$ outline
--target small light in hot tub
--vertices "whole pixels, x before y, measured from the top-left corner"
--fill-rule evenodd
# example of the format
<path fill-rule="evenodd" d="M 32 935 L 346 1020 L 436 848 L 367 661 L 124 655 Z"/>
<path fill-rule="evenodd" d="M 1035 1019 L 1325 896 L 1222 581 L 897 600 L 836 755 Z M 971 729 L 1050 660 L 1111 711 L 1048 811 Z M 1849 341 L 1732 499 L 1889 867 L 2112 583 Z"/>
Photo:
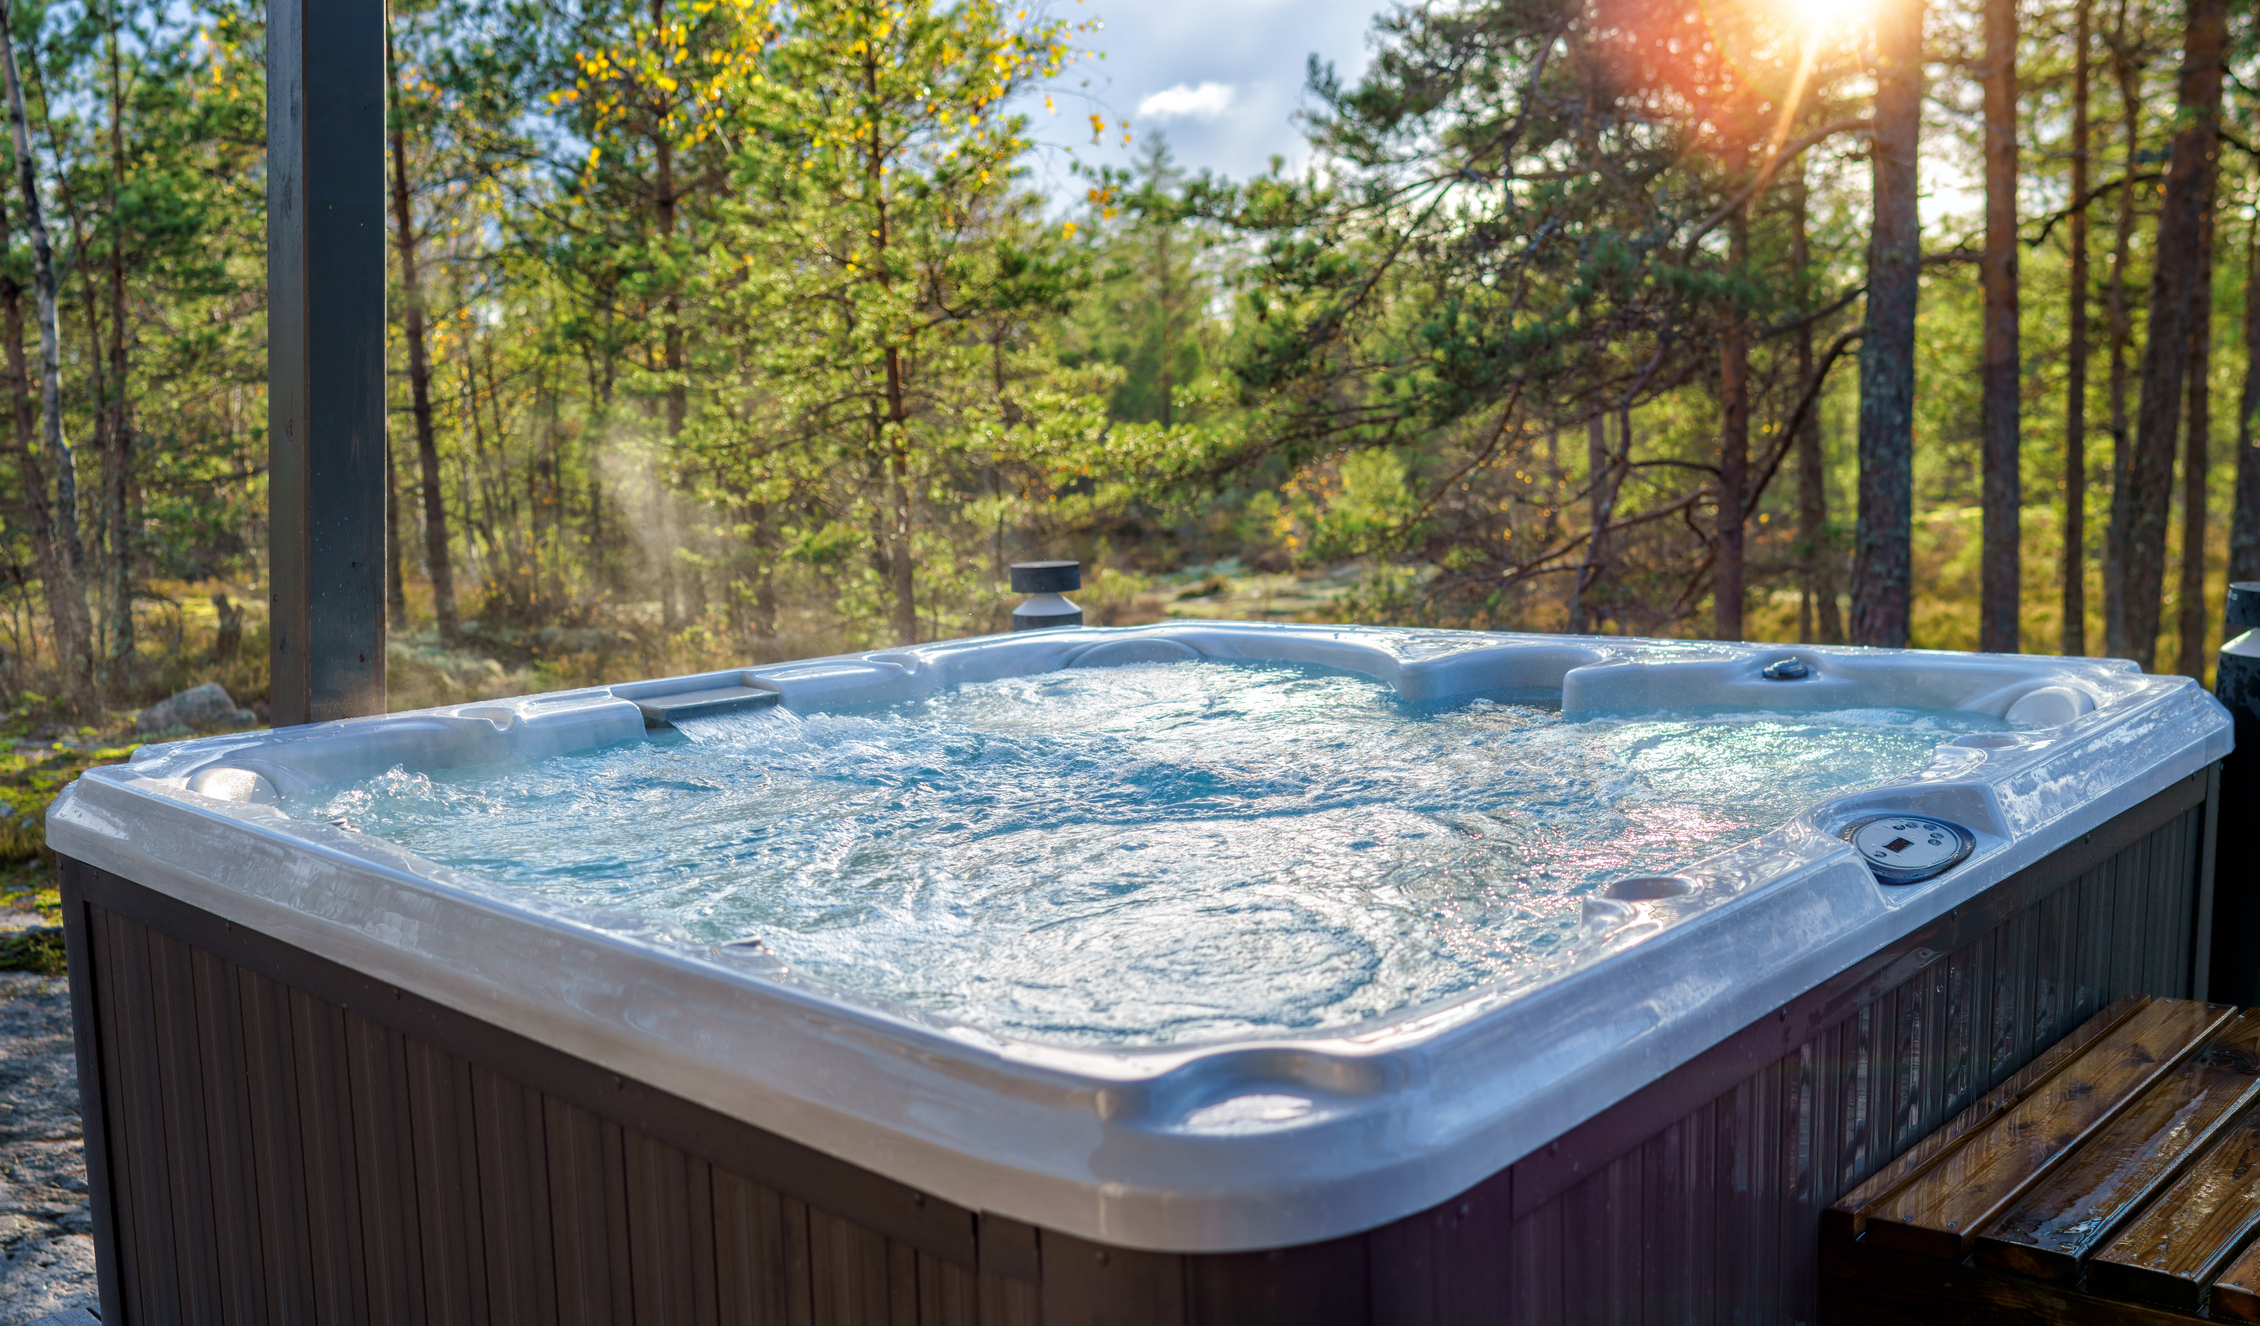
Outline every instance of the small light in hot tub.
<path fill-rule="evenodd" d="M 1882 884 L 1910 884 L 1936 877 L 1959 864 L 1973 852 L 1976 840 L 1969 830 L 1951 822 L 1923 816 L 1899 815 L 1873 818 L 1854 825 L 1847 835 L 1854 849 Z"/>

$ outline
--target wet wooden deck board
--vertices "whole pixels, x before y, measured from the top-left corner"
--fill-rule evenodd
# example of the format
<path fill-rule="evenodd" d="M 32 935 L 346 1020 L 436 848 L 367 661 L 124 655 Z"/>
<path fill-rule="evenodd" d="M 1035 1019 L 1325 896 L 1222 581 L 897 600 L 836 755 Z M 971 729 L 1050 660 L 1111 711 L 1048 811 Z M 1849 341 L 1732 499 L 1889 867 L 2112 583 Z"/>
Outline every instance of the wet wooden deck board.
<path fill-rule="evenodd" d="M 1979 1234 L 1974 1251 L 1980 1263 L 2066 1283 L 2077 1277 L 2082 1262 L 2110 1239 L 2136 1211 L 2139 1202 L 2196 1156 L 2260 1094 L 2260 1014 L 2244 1013 L 2214 1035 L 2206 1045 L 2165 1075 Z"/>
<path fill-rule="evenodd" d="M 1823 1231 L 1832 1237 L 1847 1238 L 1859 1236 L 1872 1207 L 1934 1164 L 1971 1132 L 1988 1123 L 2033 1092 L 2080 1053 L 2153 1001 L 2149 995 L 2126 995 L 2111 1003 L 1995 1088 L 1981 1096 L 1944 1125 L 1902 1155 L 1884 1165 L 1823 1213 Z"/>
<path fill-rule="evenodd" d="M 1985 1126 L 1973 1131 L 1938 1161 L 1869 1210 L 1865 1237 L 1883 1247 L 1949 1259 L 1962 1257 L 1978 1230 L 1997 1216 L 2216 1031 L 2236 1010 L 2226 1006 L 2160 999 L 2146 1005 Z"/>
<path fill-rule="evenodd" d="M 2089 1262 L 2089 1279 L 2099 1291 L 2194 1310 L 2202 1305 L 2212 1280 L 2260 1227 L 2260 1114 L 2246 1112 L 2217 1139 L 2118 1236 Z"/>
<path fill-rule="evenodd" d="M 2210 1309 L 2214 1318 L 2260 1322 L 2260 1243 L 2254 1243 L 2217 1278 L 2211 1296 Z"/>
<path fill-rule="evenodd" d="M 2260 1321 L 2260 1013 L 2160 999 L 2122 1002 L 2098 1014 L 2021 1076 L 1988 1095 L 1829 1210 L 1823 1218 L 1821 1321 L 1825 1323 L 1907 1322 L 1923 1326 L 2019 1319 L 2129 1326 L 2200 1320 Z"/>

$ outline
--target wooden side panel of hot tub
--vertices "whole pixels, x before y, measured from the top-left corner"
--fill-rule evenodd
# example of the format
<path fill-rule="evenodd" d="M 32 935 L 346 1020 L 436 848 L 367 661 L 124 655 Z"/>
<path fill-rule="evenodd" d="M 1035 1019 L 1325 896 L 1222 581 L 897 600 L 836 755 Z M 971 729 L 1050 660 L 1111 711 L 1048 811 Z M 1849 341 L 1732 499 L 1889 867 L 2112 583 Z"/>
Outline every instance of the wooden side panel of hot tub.
<path fill-rule="evenodd" d="M 1431 1210 L 1330 1244 L 1225 1256 L 1174 1256 L 1107 1247 L 952 1205 L 415 997 L 114 876 L 66 861 L 65 896 L 105 1322 L 442 1323 L 1030 1323 L 1811 1321 L 1822 1209 L 2121 993 L 2201 994 L 2211 871 L 2210 776 L 2171 789 L 1889 951 L 1875 955 L 1539 1152 Z"/>

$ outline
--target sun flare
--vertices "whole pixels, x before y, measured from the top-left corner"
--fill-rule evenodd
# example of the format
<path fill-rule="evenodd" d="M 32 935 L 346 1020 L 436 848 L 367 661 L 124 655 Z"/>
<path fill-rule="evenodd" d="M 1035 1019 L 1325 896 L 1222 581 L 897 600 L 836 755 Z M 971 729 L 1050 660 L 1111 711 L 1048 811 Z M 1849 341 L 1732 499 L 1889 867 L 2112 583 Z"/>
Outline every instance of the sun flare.
<path fill-rule="evenodd" d="M 1874 0 L 1783 0 L 1787 13 L 1817 36 L 1837 36 L 1852 32 L 1873 20 Z"/>

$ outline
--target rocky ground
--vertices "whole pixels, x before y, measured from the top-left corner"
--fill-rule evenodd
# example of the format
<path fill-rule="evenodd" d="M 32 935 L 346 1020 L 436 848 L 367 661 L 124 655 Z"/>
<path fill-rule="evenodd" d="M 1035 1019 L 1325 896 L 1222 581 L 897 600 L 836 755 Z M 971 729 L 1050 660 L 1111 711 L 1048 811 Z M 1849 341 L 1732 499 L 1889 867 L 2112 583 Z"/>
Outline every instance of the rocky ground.
<path fill-rule="evenodd" d="M 94 1258 L 67 985 L 63 978 L 0 971 L 0 1326 L 18 1326 L 72 1306 L 94 1308 L 96 1299 Z"/>

